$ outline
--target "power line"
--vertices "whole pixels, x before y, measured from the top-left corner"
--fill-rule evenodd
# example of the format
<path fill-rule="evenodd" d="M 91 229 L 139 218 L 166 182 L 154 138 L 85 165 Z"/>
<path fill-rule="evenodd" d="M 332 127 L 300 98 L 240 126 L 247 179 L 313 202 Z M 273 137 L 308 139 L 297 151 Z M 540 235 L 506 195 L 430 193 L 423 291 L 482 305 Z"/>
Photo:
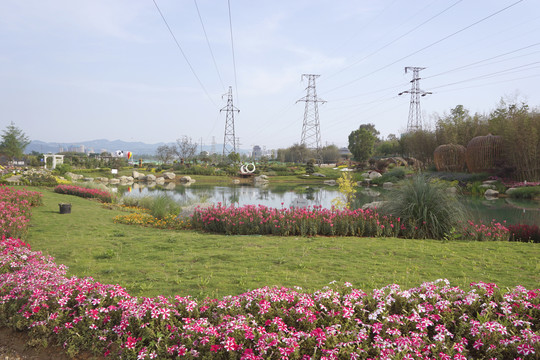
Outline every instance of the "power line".
<path fill-rule="evenodd" d="M 452 89 L 445 90 L 434 92 L 435 93 L 442 93 L 455 91 L 459 91 L 461 90 L 474 88 L 487 86 L 514 81 L 533 78 L 534 77 L 539 77 L 540 75 L 540 74 L 533 74 L 535 75 L 531 75 L 523 77 L 504 80 L 488 83 L 477 85 Z"/>
<path fill-rule="evenodd" d="M 189 67 L 192 73 L 195 77 L 208 98 L 212 103 L 213 105 L 217 107 L 217 104 L 215 103 L 196 73 L 194 69 L 178 41 L 169 25 L 155 0 L 152 0 L 155 6 L 167 28 L 177 46 Z"/>
<path fill-rule="evenodd" d="M 469 25 L 446 36 L 434 42 L 399 59 L 391 63 L 377 69 L 367 74 L 355 79 L 348 82 L 342 85 L 329 90 L 327 92 L 331 92 L 339 89 L 354 83 L 364 78 L 374 74 L 395 64 L 399 62 L 423 51 L 466 30 L 482 22 L 487 20 L 512 7 L 524 1 L 525 0 L 519 0 L 499 10 Z"/>
<path fill-rule="evenodd" d="M 327 78 L 329 78 L 336 75 L 349 68 L 359 63 L 376 54 L 391 45 L 408 35 L 429 22 L 439 16 L 446 12 L 464 0 L 458 0 L 451 5 L 423 22 L 390 42 L 379 48 L 373 52 L 356 61 L 344 68 L 334 73 Z"/>
<path fill-rule="evenodd" d="M 194 2 L 200 22 L 203 30 L 208 47 L 218 76 L 223 89 L 225 92 L 225 86 L 221 77 L 217 63 L 208 38 L 207 33 L 205 29 L 204 23 L 198 7 L 197 0 L 194 0 Z"/>
<path fill-rule="evenodd" d="M 518 71 L 529 70 L 537 67 L 530 68 L 526 69 L 522 69 L 520 68 L 522 68 L 540 63 L 540 61 L 536 61 L 538 62 L 533 62 L 528 64 L 522 65 L 508 69 L 503 70 L 483 75 L 463 80 L 438 86 L 432 87 L 432 89 L 436 89 L 453 85 L 462 83 L 491 77 L 496 76 L 501 74 L 505 75 L 509 72 L 513 70 L 520 69 L 522 70 L 518 70 Z"/>
<path fill-rule="evenodd" d="M 540 41 L 539 43 L 532 44 L 512 51 L 508 52 L 495 56 L 465 65 L 449 70 L 436 74 L 422 78 L 425 79 L 423 80 L 435 77 L 452 72 L 464 69 L 481 63 L 501 57 L 529 48 L 540 45 Z"/>
<path fill-rule="evenodd" d="M 237 74 L 236 67 L 235 55 L 234 44 L 233 32 L 232 25 L 232 20 L 231 9 L 230 0 L 228 0 L 228 4 L 229 24 L 230 29 L 231 47 L 232 51 L 233 69 L 234 73 L 235 87 L 237 103 L 239 103 L 238 88 Z"/>

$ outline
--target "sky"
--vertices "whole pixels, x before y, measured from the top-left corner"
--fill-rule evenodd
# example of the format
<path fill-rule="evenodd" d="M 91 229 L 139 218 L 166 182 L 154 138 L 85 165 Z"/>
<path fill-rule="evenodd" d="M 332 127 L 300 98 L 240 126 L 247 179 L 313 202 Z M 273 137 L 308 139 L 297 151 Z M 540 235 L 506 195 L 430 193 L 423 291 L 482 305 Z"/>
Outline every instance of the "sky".
<path fill-rule="evenodd" d="M 348 135 L 362 124 L 372 123 L 383 137 L 404 132 L 408 125 L 410 93 L 398 94 L 411 89 L 412 73 L 405 67 L 421 67 L 419 88 L 430 93 L 420 98 L 424 126 L 429 126 L 457 105 L 462 105 L 472 113 L 488 114 L 498 107 L 502 98 L 507 102 L 525 102 L 536 109 L 540 104 L 540 1 L 536 0 L 122 0 L 1 0 L 0 8 L 0 129 L 12 122 L 31 139 L 52 142 L 79 142 L 97 139 L 140 141 L 146 143 L 171 142 L 185 135 L 206 145 L 223 143 L 226 121 L 227 94 L 231 86 L 234 105 L 241 111 L 235 114 L 235 134 L 244 150 L 256 145 L 268 149 L 285 148 L 301 141 L 305 102 L 296 102 L 307 95 L 308 80 L 302 74 L 320 75 L 315 80 L 318 102 L 321 145 L 347 146 Z"/>

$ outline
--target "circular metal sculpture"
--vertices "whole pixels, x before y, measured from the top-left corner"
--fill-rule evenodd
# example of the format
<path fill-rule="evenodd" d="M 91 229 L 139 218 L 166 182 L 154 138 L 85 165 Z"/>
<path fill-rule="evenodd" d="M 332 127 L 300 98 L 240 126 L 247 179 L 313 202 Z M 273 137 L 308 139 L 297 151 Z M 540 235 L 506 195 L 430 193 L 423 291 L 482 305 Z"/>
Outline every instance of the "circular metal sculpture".
<path fill-rule="evenodd" d="M 438 171 L 459 172 L 463 171 L 465 167 L 466 159 L 466 149 L 463 145 L 449 144 L 441 145 L 436 148 L 434 152 L 434 160 L 436 167 Z"/>
<path fill-rule="evenodd" d="M 240 172 L 243 174 L 251 174 L 255 172 L 256 168 L 254 163 L 249 163 L 241 165 Z M 249 168 L 251 165 L 251 169 Z"/>
<path fill-rule="evenodd" d="M 475 137 L 467 143 L 466 160 L 468 169 L 472 173 L 486 172 L 491 173 L 495 172 L 502 167 L 503 153 L 503 141 L 501 137 L 488 134 L 489 135 Z"/>

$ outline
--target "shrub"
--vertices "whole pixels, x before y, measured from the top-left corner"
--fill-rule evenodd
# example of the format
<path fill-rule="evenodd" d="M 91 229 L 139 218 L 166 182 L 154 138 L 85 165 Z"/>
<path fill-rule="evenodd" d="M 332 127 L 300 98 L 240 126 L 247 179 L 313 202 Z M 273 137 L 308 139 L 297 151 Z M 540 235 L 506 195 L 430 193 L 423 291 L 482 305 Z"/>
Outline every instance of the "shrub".
<path fill-rule="evenodd" d="M 162 194 L 153 198 L 153 202 L 150 206 L 149 210 L 151 215 L 158 219 L 162 219 L 170 215 L 178 216 L 181 209 L 178 203 L 172 198 L 164 194 Z"/>
<path fill-rule="evenodd" d="M 404 179 L 406 175 L 406 170 L 400 167 L 396 167 L 385 173 L 380 177 L 372 180 L 372 183 L 376 184 L 381 185 L 386 182 L 391 182 L 395 183 L 399 181 Z"/>
<path fill-rule="evenodd" d="M 148 210 L 149 214 L 153 217 L 160 220 L 170 216 L 178 216 L 181 210 L 180 205 L 171 197 L 165 194 L 161 194 L 157 196 L 148 196 L 140 197 L 124 196 L 121 200 L 122 204 L 126 206 L 143 208 Z"/>
<path fill-rule="evenodd" d="M 511 225 L 508 227 L 510 234 L 510 241 L 529 242 L 540 243 L 540 227 L 536 225 L 517 224 L 515 225 Z"/>
<path fill-rule="evenodd" d="M 57 193 L 64 194 L 73 195 L 85 198 L 94 198 L 99 200 L 103 202 L 112 202 L 113 198 L 113 194 L 111 192 L 102 190 L 83 187 L 71 185 L 59 185 L 53 190 Z"/>
<path fill-rule="evenodd" d="M 0 185 L 0 238 L 5 237 L 23 237 L 26 235 L 30 214 L 30 208 L 42 204 L 41 193 L 23 190 L 18 190 Z"/>
<path fill-rule="evenodd" d="M 388 196 L 388 200 L 383 207 L 382 211 L 396 218 L 399 218 L 403 224 L 415 230 L 415 237 L 426 238 L 442 239 L 461 223 L 465 223 L 465 208 L 459 201 L 455 195 L 449 192 L 447 187 L 444 183 L 430 180 L 425 176 L 421 175 L 417 175 L 408 181 L 406 181 L 402 187 L 391 190 Z"/>
<path fill-rule="evenodd" d="M 508 195 L 513 198 L 524 199 L 532 199 L 536 197 L 540 196 L 540 186 L 526 186 L 528 187 L 524 187 L 516 188 Z"/>

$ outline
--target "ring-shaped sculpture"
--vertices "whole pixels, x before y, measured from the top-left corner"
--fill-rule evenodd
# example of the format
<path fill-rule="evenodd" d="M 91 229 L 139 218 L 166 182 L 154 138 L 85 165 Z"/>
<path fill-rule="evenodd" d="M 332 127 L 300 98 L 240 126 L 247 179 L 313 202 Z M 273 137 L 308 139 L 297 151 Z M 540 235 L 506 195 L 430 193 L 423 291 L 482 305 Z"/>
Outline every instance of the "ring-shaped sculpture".
<path fill-rule="evenodd" d="M 244 174 L 250 174 L 255 172 L 256 168 L 254 163 L 247 163 L 249 164 L 245 164 L 241 165 L 240 170 L 241 173 Z M 252 169 L 249 168 L 251 165 Z"/>

